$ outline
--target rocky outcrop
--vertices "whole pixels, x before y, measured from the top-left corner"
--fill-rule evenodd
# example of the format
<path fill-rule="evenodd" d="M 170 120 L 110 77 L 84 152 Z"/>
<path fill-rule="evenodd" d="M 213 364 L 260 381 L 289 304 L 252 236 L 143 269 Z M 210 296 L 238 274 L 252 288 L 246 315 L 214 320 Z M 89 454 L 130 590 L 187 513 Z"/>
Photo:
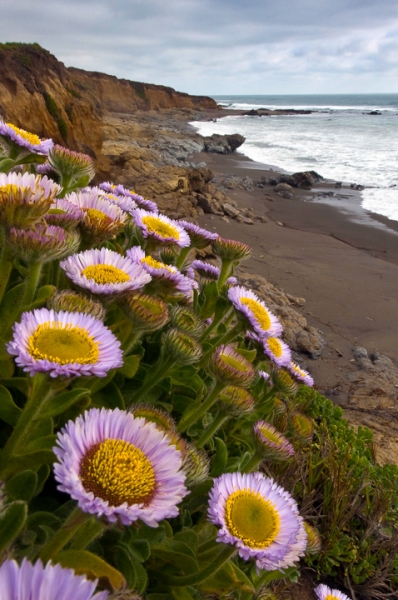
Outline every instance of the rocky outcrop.
<path fill-rule="evenodd" d="M 104 74 L 87 72 L 79 69 L 68 68 L 48 51 L 35 44 L 10 44 L 0 44 L 0 117 L 44 138 L 50 137 L 56 142 L 75 150 L 87 153 L 96 159 L 97 170 L 102 175 L 109 171 L 110 163 L 102 156 L 103 136 L 103 118 L 107 111 L 117 111 L 129 114 L 138 110 L 145 111 L 157 111 L 161 109 L 177 108 L 181 110 L 198 110 L 217 107 L 215 101 L 210 98 L 181 93 L 167 87 L 129 81 Z M 120 160 L 130 160 L 129 156 L 121 156 Z"/>
<path fill-rule="evenodd" d="M 0 115 L 7 120 L 44 138 L 50 137 L 56 142 L 76 150 L 87 153 L 95 158 L 100 156 L 102 145 L 101 117 L 96 107 L 80 94 L 74 85 L 71 76 L 65 66 L 52 55 L 37 44 L 1 44 L 0 49 Z"/>
<path fill-rule="evenodd" d="M 305 189 L 309 189 L 324 179 L 321 175 L 314 171 L 305 171 L 303 172 L 297 172 L 290 175 L 283 174 L 270 178 L 264 177 L 257 183 L 258 187 L 264 187 L 267 185 L 277 186 L 279 184 L 286 184 L 291 187 Z"/>
<path fill-rule="evenodd" d="M 303 109 L 275 109 L 275 110 L 264 108 L 260 108 L 258 109 L 252 109 L 249 111 L 241 113 L 242 115 L 249 116 L 267 116 L 278 115 L 276 116 L 285 115 L 289 115 L 298 114 L 303 115 L 310 114 L 314 111 Z"/>
<path fill-rule="evenodd" d="M 233 152 L 245 142 L 244 136 L 237 134 L 222 135 L 218 134 L 213 134 L 212 136 L 204 137 L 204 151 L 222 154 L 228 154 Z"/>
<path fill-rule="evenodd" d="M 354 359 L 357 370 L 349 375 L 350 387 L 348 397 L 348 402 L 344 407 L 344 417 L 354 426 L 365 426 L 372 430 L 374 436 L 376 460 L 380 463 L 392 463 L 398 465 L 398 368 L 388 357 L 378 353 L 368 355 L 367 349 L 357 346 L 352 349 Z"/>

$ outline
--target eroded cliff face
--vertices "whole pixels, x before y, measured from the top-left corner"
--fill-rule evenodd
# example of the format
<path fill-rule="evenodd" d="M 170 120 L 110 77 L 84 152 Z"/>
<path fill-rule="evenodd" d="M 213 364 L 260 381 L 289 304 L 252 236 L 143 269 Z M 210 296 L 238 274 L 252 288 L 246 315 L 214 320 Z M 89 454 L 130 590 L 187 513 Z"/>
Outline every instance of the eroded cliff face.
<path fill-rule="evenodd" d="M 113 112 L 132 113 L 137 110 L 156 110 L 170 108 L 200 109 L 217 107 L 215 101 L 206 97 L 190 96 L 167 87 L 128 81 L 100 73 L 93 73 L 73 68 L 67 68 L 49 52 L 36 44 L 15 44 L 0 44 L 0 116 L 18 126 L 37 134 L 41 137 L 50 137 L 56 142 L 78 151 L 87 153 L 96 159 L 98 171 L 107 172 L 107 161 L 102 152 L 103 140 L 103 115 L 108 111 Z"/>

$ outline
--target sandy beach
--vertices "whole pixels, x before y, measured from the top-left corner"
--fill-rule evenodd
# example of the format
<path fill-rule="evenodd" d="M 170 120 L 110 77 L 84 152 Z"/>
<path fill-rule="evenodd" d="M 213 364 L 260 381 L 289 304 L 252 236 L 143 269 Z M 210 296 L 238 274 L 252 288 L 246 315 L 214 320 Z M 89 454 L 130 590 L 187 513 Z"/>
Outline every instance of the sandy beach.
<path fill-rule="evenodd" d="M 370 353 L 379 352 L 389 357 L 398 365 L 397 325 L 398 320 L 398 223 L 368 212 L 361 208 L 359 193 L 344 186 L 331 197 L 314 200 L 318 193 L 334 189 L 333 183 L 327 183 L 308 191 L 298 189 L 292 199 L 280 198 L 269 185 L 262 189 L 255 186 L 253 191 L 229 190 L 228 195 L 236 201 L 239 207 L 252 208 L 255 215 L 265 215 L 267 223 L 256 222 L 247 225 L 213 215 L 203 215 L 199 220 L 200 224 L 216 231 L 225 237 L 241 240 L 252 247 L 252 257 L 243 264 L 245 272 L 261 275 L 289 294 L 307 299 L 302 311 L 309 324 L 322 331 L 325 341 L 325 347 L 321 357 L 316 360 L 307 359 L 306 365 L 315 380 L 317 389 L 344 407 L 350 384 L 347 376 L 356 370 L 352 354 L 352 346 L 362 346 Z M 223 155 L 203 153 L 195 156 L 195 162 L 205 162 L 214 172 L 216 177 L 229 174 L 239 177 L 249 176 L 255 182 L 273 173 L 267 166 L 254 162 L 240 154 Z"/>

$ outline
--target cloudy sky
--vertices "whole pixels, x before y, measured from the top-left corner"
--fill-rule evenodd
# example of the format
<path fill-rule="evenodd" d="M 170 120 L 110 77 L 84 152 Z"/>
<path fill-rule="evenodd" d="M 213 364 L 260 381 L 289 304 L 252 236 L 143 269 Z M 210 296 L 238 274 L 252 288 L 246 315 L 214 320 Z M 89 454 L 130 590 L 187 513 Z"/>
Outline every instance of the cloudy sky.
<path fill-rule="evenodd" d="M 213 95 L 228 94 L 385 93 L 398 92 L 398 0 L 81 0 L 0 0 L 0 41 L 37 42 L 67 65 L 104 72 L 128 79 L 167 85 L 188 93 Z"/>

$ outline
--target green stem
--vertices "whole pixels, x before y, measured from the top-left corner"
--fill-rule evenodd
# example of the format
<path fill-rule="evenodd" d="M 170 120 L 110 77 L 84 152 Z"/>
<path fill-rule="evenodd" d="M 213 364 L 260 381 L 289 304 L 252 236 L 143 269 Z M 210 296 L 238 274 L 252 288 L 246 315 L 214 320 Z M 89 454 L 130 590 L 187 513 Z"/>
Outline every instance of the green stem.
<path fill-rule="evenodd" d="M 202 435 L 196 443 L 196 447 L 199 449 L 203 447 L 207 442 L 217 431 L 223 424 L 230 417 L 223 412 L 219 412 L 218 414 L 208 428 L 204 431 Z"/>
<path fill-rule="evenodd" d="M 209 410 L 216 400 L 221 391 L 226 387 L 226 384 L 222 382 L 216 382 L 211 392 L 198 408 L 192 412 L 182 417 L 177 429 L 179 433 L 183 432 L 191 426 L 198 420 L 205 415 L 205 413 Z"/>
<path fill-rule="evenodd" d="M 25 281 L 25 286 L 24 295 L 22 301 L 22 310 L 26 310 L 29 309 L 35 297 L 37 286 L 40 278 L 42 266 L 42 262 L 34 262 L 29 265 L 28 275 Z"/>
<path fill-rule="evenodd" d="M 231 267 L 232 261 L 228 261 L 224 260 L 222 263 L 221 269 L 219 277 L 217 284 L 218 290 L 221 290 L 229 276 L 231 275 Z"/>
<path fill-rule="evenodd" d="M 0 260 L 0 305 L 1 303 L 8 284 L 9 277 L 11 273 L 12 269 L 12 253 L 5 240 L 5 237 L 3 233 L 2 248 Z"/>
<path fill-rule="evenodd" d="M 42 561 L 45 564 L 57 555 L 72 538 L 80 528 L 83 525 L 91 518 L 90 513 L 84 513 L 80 508 L 76 507 L 71 514 L 66 520 L 64 524 L 46 544 L 42 548 L 39 554 L 39 557 Z"/>
<path fill-rule="evenodd" d="M 262 461 L 262 457 L 256 452 L 249 461 L 246 465 L 243 470 L 244 473 L 249 473 L 258 467 L 260 462 Z"/>
<path fill-rule="evenodd" d="M 229 324 L 231 318 L 233 317 L 234 313 L 233 307 L 225 314 L 221 314 L 216 317 L 217 316 L 214 317 L 212 322 L 207 328 L 202 335 L 199 341 L 202 342 L 206 339 L 219 324 L 222 321 L 224 321 L 225 325 Z"/>
<path fill-rule="evenodd" d="M 243 328 L 243 324 L 239 321 L 236 325 L 223 336 L 220 339 L 216 340 L 216 346 L 218 347 L 226 344 L 231 341 L 241 332 Z M 198 362 L 198 367 L 200 368 L 204 367 L 207 363 L 210 356 L 214 350 L 214 345 L 203 355 L 199 363 Z"/>
<path fill-rule="evenodd" d="M 6 470 L 7 464 L 13 455 L 17 454 L 17 451 L 28 443 L 30 437 L 29 434 L 33 430 L 36 423 L 40 418 L 41 413 L 48 402 L 59 390 L 55 389 L 51 386 L 51 382 L 46 374 L 38 373 L 33 377 L 31 391 L 25 406 L 13 431 L 2 451 L 1 457 L 0 480 L 2 472 Z"/>
<path fill-rule="evenodd" d="M 176 260 L 175 266 L 179 269 L 184 265 L 185 260 L 192 248 L 191 249 L 191 246 L 188 247 L 182 248 Z"/>
<path fill-rule="evenodd" d="M 165 358 L 161 357 L 158 362 L 154 367 L 149 369 L 146 374 L 143 382 L 139 388 L 135 392 L 132 396 L 131 402 L 134 402 L 140 397 L 147 393 L 151 389 L 160 381 L 166 377 L 168 372 L 174 365 L 174 360 L 170 358 Z"/>

